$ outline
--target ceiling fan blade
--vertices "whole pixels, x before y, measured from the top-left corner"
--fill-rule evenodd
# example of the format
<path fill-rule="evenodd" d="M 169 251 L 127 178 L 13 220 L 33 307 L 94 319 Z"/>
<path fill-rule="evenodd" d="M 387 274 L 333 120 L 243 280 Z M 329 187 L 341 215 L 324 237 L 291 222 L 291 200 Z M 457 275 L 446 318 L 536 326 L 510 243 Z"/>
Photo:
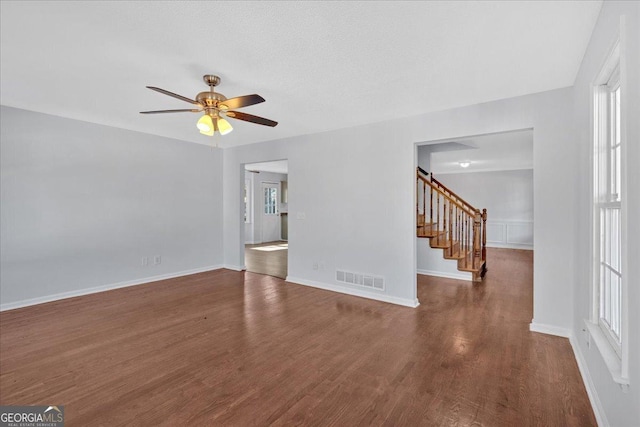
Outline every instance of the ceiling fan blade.
<path fill-rule="evenodd" d="M 173 109 L 171 110 L 166 110 L 146 111 L 139 112 L 142 114 L 150 114 L 167 113 L 188 112 L 200 112 L 204 110 L 198 109 Z"/>
<path fill-rule="evenodd" d="M 279 123 L 268 119 L 253 115 L 241 112 L 233 111 L 227 111 L 226 113 L 227 117 L 250 122 L 258 124 L 267 126 L 274 127 Z"/>
<path fill-rule="evenodd" d="M 201 105 L 196 101 L 178 94 L 156 87 L 149 86 L 145 86 L 148 88 L 155 91 L 181 100 L 187 102 L 197 105 Z"/>
<path fill-rule="evenodd" d="M 224 101 L 220 102 L 220 108 L 225 109 L 235 109 L 257 104 L 265 101 L 266 100 L 259 95 L 255 94 L 250 94 L 252 95 L 247 95 L 228 99 Z"/>

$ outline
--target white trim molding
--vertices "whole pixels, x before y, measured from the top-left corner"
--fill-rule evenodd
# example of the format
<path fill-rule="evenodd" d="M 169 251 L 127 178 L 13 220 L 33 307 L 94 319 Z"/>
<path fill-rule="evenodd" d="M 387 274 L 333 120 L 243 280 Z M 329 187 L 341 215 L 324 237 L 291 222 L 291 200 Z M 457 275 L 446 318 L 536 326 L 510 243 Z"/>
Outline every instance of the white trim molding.
<path fill-rule="evenodd" d="M 137 279 L 94 287 L 65 292 L 34 298 L 4 304 L 0 304 L 0 311 L 6 311 L 44 303 L 96 293 L 127 287 L 139 285 L 179 277 L 221 269 L 223 265 L 215 265 L 194 269 Z"/>
<path fill-rule="evenodd" d="M 236 271 L 246 271 L 246 266 L 243 266 L 226 264 L 221 267 L 222 268 L 223 268 Z"/>
<path fill-rule="evenodd" d="M 569 338 L 580 373 L 597 422 L 598 426 L 602 427 L 606 427 L 610 426 L 603 407 L 598 395 L 597 390 L 589 372 L 587 363 L 582 352 L 575 336 L 572 333 Z"/>
<path fill-rule="evenodd" d="M 286 282 L 341 293 L 353 296 L 371 299 L 403 306 L 414 308 L 420 305 L 418 299 L 413 300 L 401 298 L 369 292 L 364 290 L 347 288 L 345 287 L 332 284 L 308 280 L 289 276 L 286 277 Z"/>
<path fill-rule="evenodd" d="M 455 273 L 421 269 L 417 269 L 417 274 L 438 277 L 451 279 L 468 281 L 472 281 L 473 279 L 472 273 L 466 272 L 459 272 Z"/>
<path fill-rule="evenodd" d="M 586 361 L 575 336 L 570 330 L 552 325 L 539 324 L 534 321 L 530 325 L 530 331 L 568 338 L 571 346 L 589 399 L 597 422 L 598 426 L 603 427 L 607 427 L 610 425 L 606 417 L 604 409 L 600 400 L 594 383 L 590 375 Z"/>
<path fill-rule="evenodd" d="M 622 361 L 609 342 L 604 332 L 598 324 L 585 319 L 584 322 L 589 335 L 590 342 L 594 342 L 604 361 L 612 377 L 613 381 L 623 386 L 629 386 L 629 379 L 623 375 L 622 368 Z"/>
<path fill-rule="evenodd" d="M 525 220 L 497 220 L 487 219 L 487 247 L 521 249 L 533 250 L 533 221 Z"/>
<path fill-rule="evenodd" d="M 570 329 L 560 327 L 553 325 L 544 324 L 536 323 L 535 320 L 530 323 L 529 328 L 530 331 L 540 333 L 568 338 L 572 335 Z"/>

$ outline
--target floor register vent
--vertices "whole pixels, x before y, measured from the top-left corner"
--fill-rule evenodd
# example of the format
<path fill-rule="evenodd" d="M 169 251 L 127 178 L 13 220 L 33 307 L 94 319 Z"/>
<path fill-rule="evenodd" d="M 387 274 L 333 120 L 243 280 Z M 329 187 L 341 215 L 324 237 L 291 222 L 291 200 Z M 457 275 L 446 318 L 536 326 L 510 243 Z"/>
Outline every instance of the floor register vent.
<path fill-rule="evenodd" d="M 373 289 L 378 290 L 383 290 L 385 289 L 383 277 L 351 272 L 342 270 L 336 270 L 336 280 L 340 282 Z"/>

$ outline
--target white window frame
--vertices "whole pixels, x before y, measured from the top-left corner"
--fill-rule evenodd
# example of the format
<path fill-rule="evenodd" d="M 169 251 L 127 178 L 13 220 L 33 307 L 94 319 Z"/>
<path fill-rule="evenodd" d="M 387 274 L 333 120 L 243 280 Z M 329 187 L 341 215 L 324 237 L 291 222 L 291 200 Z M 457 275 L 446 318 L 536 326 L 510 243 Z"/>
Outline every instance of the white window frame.
<path fill-rule="evenodd" d="M 625 386 L 629 385 L 628 374 L 628 340 L 629 332 L 627 292 L 627 284 L 623 273 L 627 270 L 627 238 L 624 231 L 627 227 L 626 176 L 626 136 L 625 127 L 627 118 L 625 109 L 624 72 L 621 62 L 619 41 L 616 41 L 600 72 L 594 81 L 592 87 L 592 156 L 591 203 L 592 245 L 591 250 L 593 267 L 591 273 L 592 295 L 592 309 L 591 318 L 585 321 L 590 337 L 589 342 L 593 341 L 600 352 L 615 382 Z M 607 322 L 602 320 L 601 287 L 601 209 L 619 209 L 620 213 L 619 225 L 621 232 L 619 236 L 620 256 L 619 266 L 622 280 L 620 285 L 621 293 L 619 328 L 620 332 L 618 337 Z M 620 122 L 620 193 L 614 196 L 610 178 L 611 140 L 615 126 L 611 127 L 611 91 L 620 88 L 621 95 Z M 600 176 L 606 172 L 606 179 Z"/>
<path fill-rule="evenodd" d="M 594 207 L 595 225 L 600 230 L 594 235 L 598 259 L 597 267 L 598 275 L 594 277 L 598 284 L 598 313 L 597 320 L 599 325 L 616 354 L 621 358 L 622 331 L 621 288 L 624 281 L 621 265 L 621 245 L 622 233 L 621 212 L 622 204 L 620 190 L 621 184 L 620 179 L 615 177 L 619 174 L 618 167 L 613 165 L 613 153 L 617 147 L 621 147 L 621 136 L 616 125 L 620 119 L 617 107 L 618 101 L 616 93 L 620 92 L 619 63 L 608 78 L 605 84 L 599 85 L 596 94 L 598 110 L 597 115 L 597 125 L 594 142 L 596 151 L 594 167 L 595 177 Z M 615 281 L 619 284 L 615 287 L 610 281 Z M 612 224 L 616 224 L 615 230 L 612 231 Z"/>
<path fill-rule="evenodd" d="M 279 214 L 278 198 L 279 196 L 279 186 L 277 183 L 273 183 L 263 182 L 263 184 L 276 185 L 278 187 L 270 187 L 264 186 L 262 187 L 263 191 L 262 198 L 263 196 L 263 214 L 269 216 L 274 216 Z M 275 198 L 273 204 L 267 203 L 266 192 L 265 190 L 275 190 Z M 267 212 L 269 206 L 273 206 L 273 213 L 270 208 Z M 271 193 L 271 191 L 268 192 Z"/>

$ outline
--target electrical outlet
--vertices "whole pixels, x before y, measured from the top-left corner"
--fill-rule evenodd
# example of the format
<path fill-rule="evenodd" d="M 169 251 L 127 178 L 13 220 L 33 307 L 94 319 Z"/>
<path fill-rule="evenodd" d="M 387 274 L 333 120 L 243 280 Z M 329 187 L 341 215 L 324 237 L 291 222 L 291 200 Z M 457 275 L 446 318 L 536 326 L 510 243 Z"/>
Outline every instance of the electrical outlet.
<path fill-rule="evenodd" d="M 148 266 L 149 262 L 147 261 L 149 261 L 148 257 L 142 257 L 141 261 L 141 265 L 144 267 Z"/>
<path fill-rule="evenodd" d="M 313 263 L 313 270 L 318 270 L 318 263 L 319 262 L 315 261 Z"/>
<path fill-rule="evenodd" d="M 160 255 L 154 257 L 154 265 L 158 265 L 161 264 L 162 260 Z"/>

